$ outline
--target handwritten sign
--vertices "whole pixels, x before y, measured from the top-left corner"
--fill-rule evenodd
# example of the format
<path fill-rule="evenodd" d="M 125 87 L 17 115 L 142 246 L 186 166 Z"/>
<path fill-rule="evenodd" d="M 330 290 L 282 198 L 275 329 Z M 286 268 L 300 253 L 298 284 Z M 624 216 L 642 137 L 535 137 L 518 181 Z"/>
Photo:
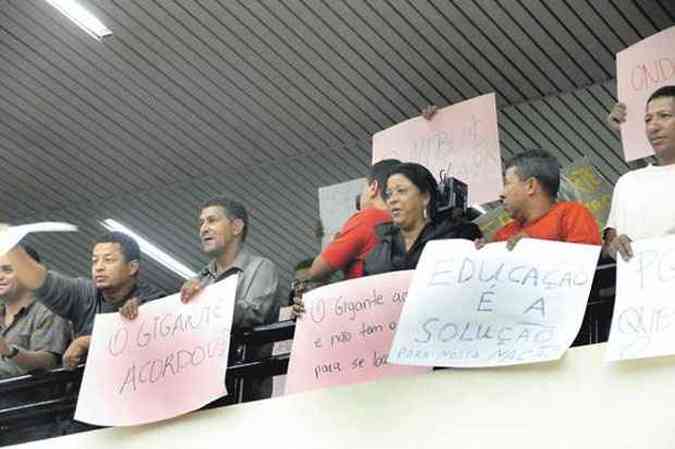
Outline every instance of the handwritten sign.
<path fill-rule="evenodd" d="M 526 239 L 522 239 L 513 251 L 507 251 L 504 243 L 493 243 L 480 250 L 475 249 L 473 242 L 461 240 L 443 240 L 428 242 L 415 273 L 389 356 L 389 362 L 410 365 L 460 367 L 484 367 L 558 360 L 573 341 L 582 321 L 600 248 L 595 246 Z"/>
<path fill-rule="evenodd" d="M 322 248 L 325 248 L 332 240 L 335 234 L 340 231 L 343 225 L 353 214 L 357 212 L 356 203 L 356 196 L 362 192 L 364 184 L 367 180 L 364 178 L 357 179 L 338 184 L 318 188 L 319 202 L 319 211 L 324 233 L 322 241 Z"/>
<path fill-rule="evenodd" d="M 604 229 L 609 213 L 613 188 L 609 183 L 586 158 L 582 158 L 561 170 L 558 198 L 562 201 L 570 201 L 579 202 L 585 205 L 593 215 L 600 229 Z M 510 215 L 500 206 L 476 218 L 473 222 L 478 225 L 487 241 L 491 241 L 494 233 L 510 221 Z"/>
<path fill-rule="evenodd" d="M 646 137 L 644 118 L 646 103 L 651 94 L 659 88 L 668 85 L 675 85 L 675 25 L 635 44 L 618 53 L 616 57 L 617 69 L 617 90 L 619 101 L 625 103 L 627 108 L 626 122 L 622 127 L 621 131 L 625 160 L 629 161 L 653 155 L 654 152 Z"/>
<path fill-rule="evenodd" d="M 672 293 L 675 288 L 675 235 L 661 238 L 651 239 L 631 242 L 634 255 L 627 263 L 619 256 L 617 263 L 616 295 L 611 330 L 607 348 L 606 361 L 613 361 L 675 354 L 675 304 Z"/>
<path fill-rule="evenodd" d="M 413 272 L 405 271 L 372 276 L 336 283 L 313 290 L 304 297 L 307 312 L 303 318 L 297 322 L 286 384 L 288 394 L 324 387 L 357 383 L 395 375 L 423 373 L 427 369 L 393 366 L 386 363 L 389 349 Z"/>
<path fill-rule="evenodd" d="M 56 222 L 41 222 L 30 224 L 13 226 L 0 230 L 0 256 L 5 254 L 18 244 L 19 244 L 24 237 L 31 233 L 48 232 L 72 232 L 77 231 L 77 227 L 68 223 Z"/>
<path fill-rule="evenodd" d="M 373 163 L 388 158 L 395 158 L 405 162 L 415 162 L 427 167 L 438 181 L 441 172 L 465 182 L 469 188 L 469 204 L 481 204 L 497 199 L 502 189 L 502 174 L 495 95 L 487 94 L 441 109 L 429 120 L 419 117 L 411 119 L 379 132 L 373 136 Z"/>
<path fill-rule="evenodd" d="M 74 419 L 96 425 L 111 426 L 134 425 L 168 419 L 199 408 L 227 393 L 224 382 L 226 372 L 237 280 L 235 275 L 206 288 L 188 304 L 181 304 L 178 294 L 142 305 L 138 318 L 128 322 L 116 314 L 100 314 L 96 316 L 89 353 Z"/>

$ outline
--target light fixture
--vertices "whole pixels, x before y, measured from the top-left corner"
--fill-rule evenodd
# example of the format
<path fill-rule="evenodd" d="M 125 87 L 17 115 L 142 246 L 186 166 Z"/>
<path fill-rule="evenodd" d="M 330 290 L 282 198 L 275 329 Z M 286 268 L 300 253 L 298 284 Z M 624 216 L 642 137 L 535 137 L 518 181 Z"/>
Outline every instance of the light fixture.
<path fill-rule="evenodd" d="M 98 40 L 113 33 L 107 28 L 98 18 L 84 8 L 75 0 L 44 0 L 58 10 L 90 35 Z"/>
<path fill-rule="evenodd" d="M 112 219 L 105 219 L 100 222 L 102 226 L 111 231 L 117 231 L 128 235 L 135 239 L 139 245 L 142 252 L 143 253 L 169 269 L 180 276 L 186 279 L 194 278 L 198 275 L 189 268 L 161 249 L 157 246 L 124 225 Z"/>

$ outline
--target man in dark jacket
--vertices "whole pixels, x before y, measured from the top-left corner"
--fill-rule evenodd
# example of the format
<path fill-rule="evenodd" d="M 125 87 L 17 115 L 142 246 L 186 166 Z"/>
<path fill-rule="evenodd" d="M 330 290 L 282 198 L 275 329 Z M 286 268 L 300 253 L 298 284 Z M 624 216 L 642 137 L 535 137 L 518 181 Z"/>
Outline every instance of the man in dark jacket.
<path fill-rule="evenodd" d="M 164 294 L 139 280 L 140 261 L 141 257 L 140 248 L 134 239 L 120 232 L 111 232 L 103 235 L 95 241 L 92 250 L 92 279 L 72 278 L 50 270 L 30 257 L 21 247 L 17 246 L 7 253 L 7 257 L 14 268 L 18 281 L 33 292 L 35 299 L 60 316 L 72 322 L 75 338 L 64 354 L 63 358 L 64 366 L 71 368 L 84 361 L 89 348 L 95 314 L 119 311 L 127 302 L 142 303 L 162 297 Z"/>

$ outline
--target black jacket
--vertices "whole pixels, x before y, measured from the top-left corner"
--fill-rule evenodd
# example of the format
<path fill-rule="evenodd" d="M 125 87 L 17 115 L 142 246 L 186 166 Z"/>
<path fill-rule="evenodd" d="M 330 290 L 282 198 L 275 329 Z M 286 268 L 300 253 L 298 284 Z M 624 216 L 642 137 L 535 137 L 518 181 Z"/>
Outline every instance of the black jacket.
<path fill-rule="evenodd" d="M 410 249 L 406 253 L 404 242 L 398 227 L 392 223 L 384 223 L 377 226 L 376 231 L 379 241 L 378 245 L 367 255 L 365 262 L 365 275 L 374 275 L 394 271 L 415 269 L 426 243 L 432 240 L 460 238 L 471 240 L 475 240 L 483 236 L 478 226 L 470 222 L 456 222 L 444 221 L 439 223 L 428 223 L 422 231 Z"/>

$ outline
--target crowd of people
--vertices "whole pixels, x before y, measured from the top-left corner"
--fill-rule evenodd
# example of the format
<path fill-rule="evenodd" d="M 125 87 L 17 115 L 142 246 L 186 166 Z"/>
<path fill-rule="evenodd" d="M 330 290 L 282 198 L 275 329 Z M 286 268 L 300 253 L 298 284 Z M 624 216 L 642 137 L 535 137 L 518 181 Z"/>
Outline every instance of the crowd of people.
<path fill-rule="evenodd" d="M 508 249 L 513 249 L 522 237 L 603 246 L 603 254 L 614 259 L 619 255 L 627 259 L 632 257 L 631 240 L 659 237 L 675 233 L 675 208 L 667 204 L 655 204 L 670 187 L 675 187 L 675 86 L 666 86 L 654 92 L 647 101 L 645 113 L 645 133 L 655 153 L 657 164 L 626 173 L 616 183 L 606 228 L 601 232 L 592 213 L 582 203 L 557 201 L 560 184 L 560 163 L 546 150 L 531 150 L 518 154 L 506 163 L 503 190 L 499 198 L 512 220 L 494 234 L 492 241 L 506 241 Z M 486 243 L 473 223 L 437 218 L 437 184 L 431 173 L 419 164 L 385 160 L 372 166 L 361 196 L 361 210 L 349 219 L 337 236 L 313 262 L 311 269 L 302 274 L 301 280 L 319 281 L 334 271 L 342 270 L 347 278 L 415 268 L 425 244 L 433 239 L 463 238 L 475 241 L 478 249 Z M 618 102 L 608 116 L 608 125 L 618 132 L 626 119 L 626 106 Z M 299 316 L 304 312 L 301 291 L 295 297 L 294 311 Z M 433 109 L 424 112 L 425 119 L 433 119 Z"/>
<path fill-rule="evenodd" d="M 120 312 L 126 319 L 136 319 L 141 305 L 166 295 L 143 282 L 140 275 L 143 256 L 136 241 L 123 233 L 111 232 L 96 240 L 92 246 L 91 279 L 71 278 L 48 269 L 33 248 L 18 245 L 0 258 L 0 378 L 12 377 L 38 370 L 47 370 L 62 365 L 71 368 L 85 361 L 96 313 Z M 592 214 L 580 203 L 557 201 L 560 182 L 560 163 L 545 150 L 530 150 L 517 155 L 506 163 L 501 201 L 512 220 L 495 233 L 493 241 L 507 241 L 507 248 L 517 251 L 517 242 L 524 237 L 603 246 L 603 253 L 610 257 L 632 258 L 632 240 L 665 236 L 675 233 L 675 207 L 667 201 L 659 201 L 675 184 L 675 86 L 666 86 L 656 91 L 648 100 L 644 116 L 646 135 L 655 153 L 656 164 L 626 173 L 616 183 L 606 228 L 601 232 Z M 487 243 L 476 225 L 463 218 L 438 213 L 438 184 L 429 170 L 419 164 L 388 159 L 372 165 L 359 199 L 359 211 L 346 222 L 340 232 L 316 258 L 297 265 L 291 296 L 294 314 L 301 317 L 304 312 L 302 293 L 325 282 L 336 272 L 342 272 L 345 279 L 415 268 L 427 242 L 438 239 L 466 239 L 474 241 L 479 249 Z M 250 253 L 245 246 L 249 223 L 245 205 L 228 198 L 212 198 L 198 210 L 201 249 L 211 260 L 199 273 L 198 278 L 187 281 L 181 289 L 181 300 L 188 303 L 204 286 L 239 274 L 232 329 L 243 329 L 276 321 L 281 307 L 289 301 L 280 297 L 277 269 L 272 260 Z M 248 381 L 242 399 L 252 400 L 270 397 L 272 390 L 271 377 Z M 608 124 L 618 131 L 625 121 L 626 107 L 618 103 L 608 116 Z M 259 359 L 271 355 L 271 344 L 248 349 L 245 357 Z M 242 360 L 241 348 L 233 347 L 229 356 Z"/>

